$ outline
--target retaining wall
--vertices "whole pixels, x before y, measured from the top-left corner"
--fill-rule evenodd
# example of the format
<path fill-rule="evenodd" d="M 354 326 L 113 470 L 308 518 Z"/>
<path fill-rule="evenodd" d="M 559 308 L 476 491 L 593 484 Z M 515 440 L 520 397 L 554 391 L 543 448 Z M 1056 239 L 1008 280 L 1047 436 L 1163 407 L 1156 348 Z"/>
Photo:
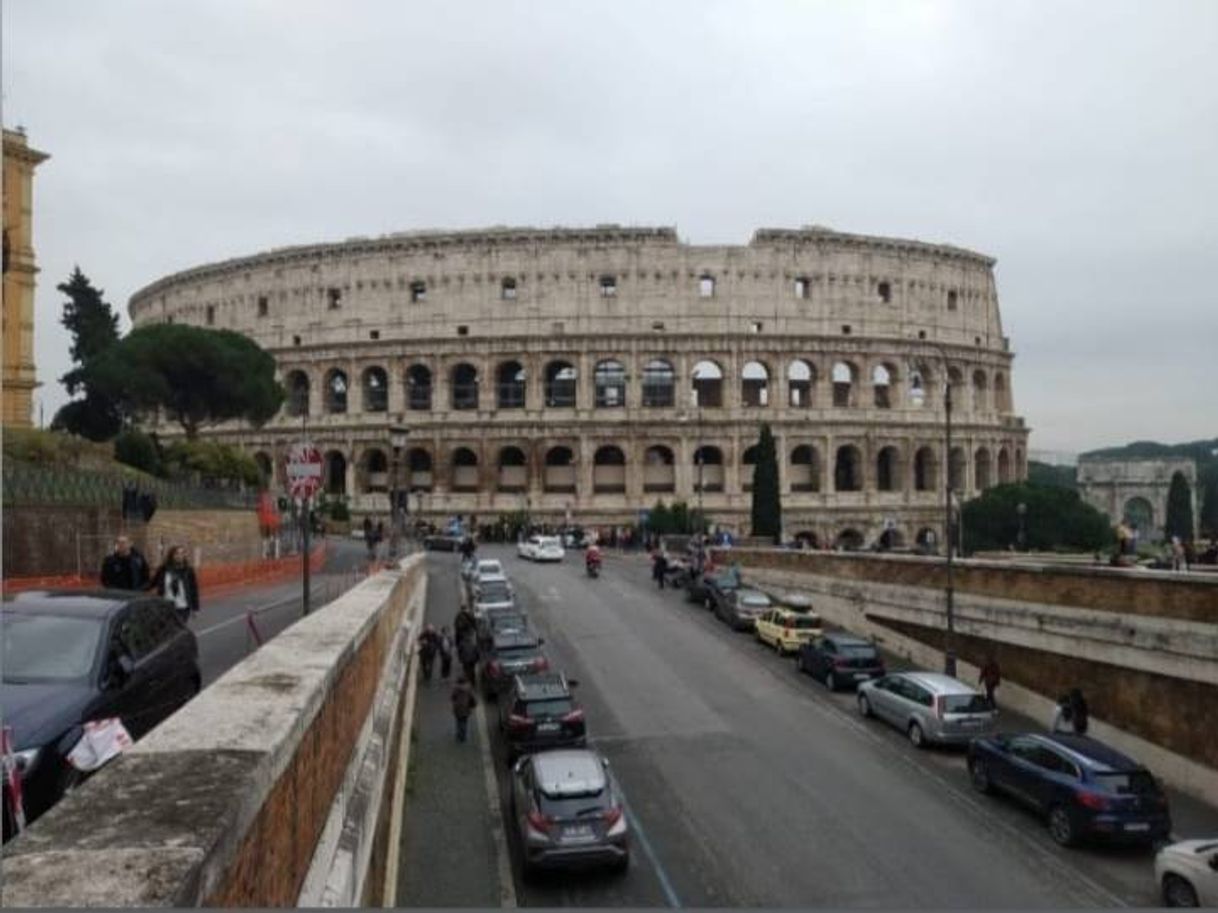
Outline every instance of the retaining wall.
<path fill-rule="evenodd" d="M 384 571 L 297 623 L 237 665 L 156 730 L 64 800 L 5 849 L 4 906 L 295 906 L 301 903 L 360 906 L 379 895 L 388 823 L 387 787 L 391 781 L 413 639 L 427 584 L 422 555 L 403 560 L 400 570 Z"/>

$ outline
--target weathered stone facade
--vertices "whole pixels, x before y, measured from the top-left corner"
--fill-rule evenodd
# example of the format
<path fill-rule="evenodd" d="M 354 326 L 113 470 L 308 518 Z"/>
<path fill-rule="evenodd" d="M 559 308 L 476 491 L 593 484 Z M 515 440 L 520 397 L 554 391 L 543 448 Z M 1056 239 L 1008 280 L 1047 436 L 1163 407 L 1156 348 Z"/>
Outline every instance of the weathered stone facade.
<path fill-rule="evenodd" d="M 1114 523 L 1125 521 L 1148 541 L 1161 541 L 1166 520 L 1168 492 L 1175 473 L 1181 473 L 1188 484 L 1192 500 L 1194 524 L 1198 515 L 1196 462 L 1185 458 L 1163 458 L 1131 459 L 1083 456 L 1079 459 L 1077 483 L 1083 499 L 1110 517 Z"/>
<path fill-rule="evenodd" d="M 593 229 L 504 229 L 451 233 L 413 233 L 280 250 L 184 271 L 135 293 L 129 307 L 135 325 L 169 320 L 231 328 L 248 334 L 276 356 L 289 397 L 283 415 L 259 430 L 225 426 L 213 433 L 248 447 L 279 477 L 284 447 L 306 432 L 327 454 L 327 487 L 350 495 L 356 512 L 386 510 L 392 457 L 387 428 L 397 421 L 411 429 L 399 479 L 415 492 L 409 507 L 435 517 L 460 513 L 486 519 L 521 509 L 549 522 L 630 523 L 657 499 L 699 501 L 719 525 L 743 530 L 749 513 L 750 449 L 765 421 L 778 439 L 785 524 L 789 533 L 873 541 L 887 525 L 896 544 L 941 527 L 944 481 L 944 377 L 951 376 L 953 396 L 952 486 L 967 496 L 999 482 L 1025 478 L 1027 429 L 1012 408 L 1010 347 L 1002 332 L 991 258 L 954 247 L 838 233 L 825 229 L 759 230 L 745 247 L 681 244 L 674 229 L 606 226 Z"/>

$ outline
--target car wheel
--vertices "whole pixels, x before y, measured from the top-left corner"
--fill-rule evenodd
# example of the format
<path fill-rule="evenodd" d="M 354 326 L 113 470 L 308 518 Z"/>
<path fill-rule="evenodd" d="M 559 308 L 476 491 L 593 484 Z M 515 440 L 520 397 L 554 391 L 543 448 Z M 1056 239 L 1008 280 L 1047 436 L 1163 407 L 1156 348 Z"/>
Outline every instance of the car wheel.
<path fill-rule="evenodd" d="M 922 748 L 926 746 L 925 734 L 920 724 L 915 721 L 910 723 L 907 732 L 910 742 L 917 748 Z"/>
<path fill-rule="evenodd" d="M 859 694 L 857 703 L 860 713 L 863 717 L 869 718 L 873 716 L 873 712 L 869 700 L 865 694 Z"/>
<path fill-rule="evenodd" d="M 975 790 L 984 794 L 989 794 L 993 792 L 993 786 L 989 776 L 988 767 L 986 763 L 982 760 L 977 759 L 970 762 L 969 766 L 970 780 Z"/>
<path fill-rule="evenodd" d="M 706 597 L 704 601 L 704 607 L 708 610 L 713 610 L 714 608 L 713 602 L 710 597 Z"/>
<path fill-rule="evenodd" d="M 1186 879 L 1173 873 L 1169 873 L 1164 876 L 1162 886 L 1162 895 L 1165 907 L 1199 907 L 1199 901 L 1195 889 Z"/>
<path fill-rule="evenodd" d="M 836 691 L 838 683 L 834 673 L 830 670 L 825 672 L 824 683 L 827 689 L 831 691 Z"/>
<path fill-rule="evenodd" d="M 796 655 L 796 661 L 797 671 L 801 673 L 807 673 L 808 669 L 805 662 L 802 650 Z"/>
<path fill-rule="evenodd" d="M 1055 842 L 1062 846 L 1073 846 L 1077 841 L 1077 834 L 1069 814 L 1064 807 L 1057 805 L 1050 810 L 1048 825 L 1050 835 Z"/>

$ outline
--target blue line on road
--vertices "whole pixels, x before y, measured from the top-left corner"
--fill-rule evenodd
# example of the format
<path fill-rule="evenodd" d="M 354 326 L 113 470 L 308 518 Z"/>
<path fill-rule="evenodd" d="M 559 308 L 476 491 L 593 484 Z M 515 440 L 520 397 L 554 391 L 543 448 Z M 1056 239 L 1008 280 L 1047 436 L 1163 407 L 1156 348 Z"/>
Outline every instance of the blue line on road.
<path fill-rule="evenodd" d="M 624 802 L 626 815 L 632 829 L 637 836 L 656 874 L 669 906 L 678 909 L 682 908 L 682 904 L 666 872 L 646 835 L 644 830 L 636 815 L 632 811 L 628 803 Z"/>

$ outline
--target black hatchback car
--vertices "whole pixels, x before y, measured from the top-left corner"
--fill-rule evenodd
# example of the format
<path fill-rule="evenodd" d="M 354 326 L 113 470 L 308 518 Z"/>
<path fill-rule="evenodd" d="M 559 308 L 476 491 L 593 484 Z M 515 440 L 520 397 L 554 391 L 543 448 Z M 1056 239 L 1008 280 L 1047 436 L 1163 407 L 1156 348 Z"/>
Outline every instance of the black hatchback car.
<path fill-rule="evenodd" d="M 504 700 L 499 701 L 500 729 L 507 743 L 509 763 L 521 754 L 552 748 L 581 748 L 586 746 L 587 734 L 584 712 L 574 699 L 571 691 L 578 683 L 567 679 L 560 672 L 517 675 Z"/>
<path fill-rule="evenodd" d="M 6 726 L 12 726 L 27 824 L 42 814 L 84 777 L 65 760 L 82 736 L 84 722 L 119 717 L 133 739 L 139 739 L 198 693 L 201 683 L 196 636 L 180 620 L 171 602 L 139 593 L 120 591 L 30 591 L 6 597 L 2 604 L 3 656 L 0 708 Z M 12 833 L 7 794 L 4 803 L 4 838 Z"/>
<path fill-rule="evenodd" d="M 549 662 L 541 648 L 545 640 L 532 632 L 511 630 L 497 633 L 484 652 L 480 676 L 483 692 L 486 697 L 494 697 L 511 687 L 514 677 L 521 674 L 549 671 Z"/>
<path fill-rule="evenodd" d="M 1092 738 L 1070 734 L 1026 734 L 1001 734 L 974 739 L 969 746 L 968 765 L 972 785 L 980 792 L 1005 792 L 1044 816 L 1052 840 L 1066 847 L 1091 836 L 1117 842 L 1148 844 L 1167 839 L 1172 831 L 1167 798 L 1150 772 L 1131 758 Z"/>
<path fill-rule="evenodd" d="M 881 655 L 875 645 L 860 637 L 840 632 L 832 632 L 804 643 L 797 654 L 798 669 L 821 681 L 831 690 L 835 691 L 844 688 L 855 688 L 860 682 L 885 676 L 886 669 Z"/>

